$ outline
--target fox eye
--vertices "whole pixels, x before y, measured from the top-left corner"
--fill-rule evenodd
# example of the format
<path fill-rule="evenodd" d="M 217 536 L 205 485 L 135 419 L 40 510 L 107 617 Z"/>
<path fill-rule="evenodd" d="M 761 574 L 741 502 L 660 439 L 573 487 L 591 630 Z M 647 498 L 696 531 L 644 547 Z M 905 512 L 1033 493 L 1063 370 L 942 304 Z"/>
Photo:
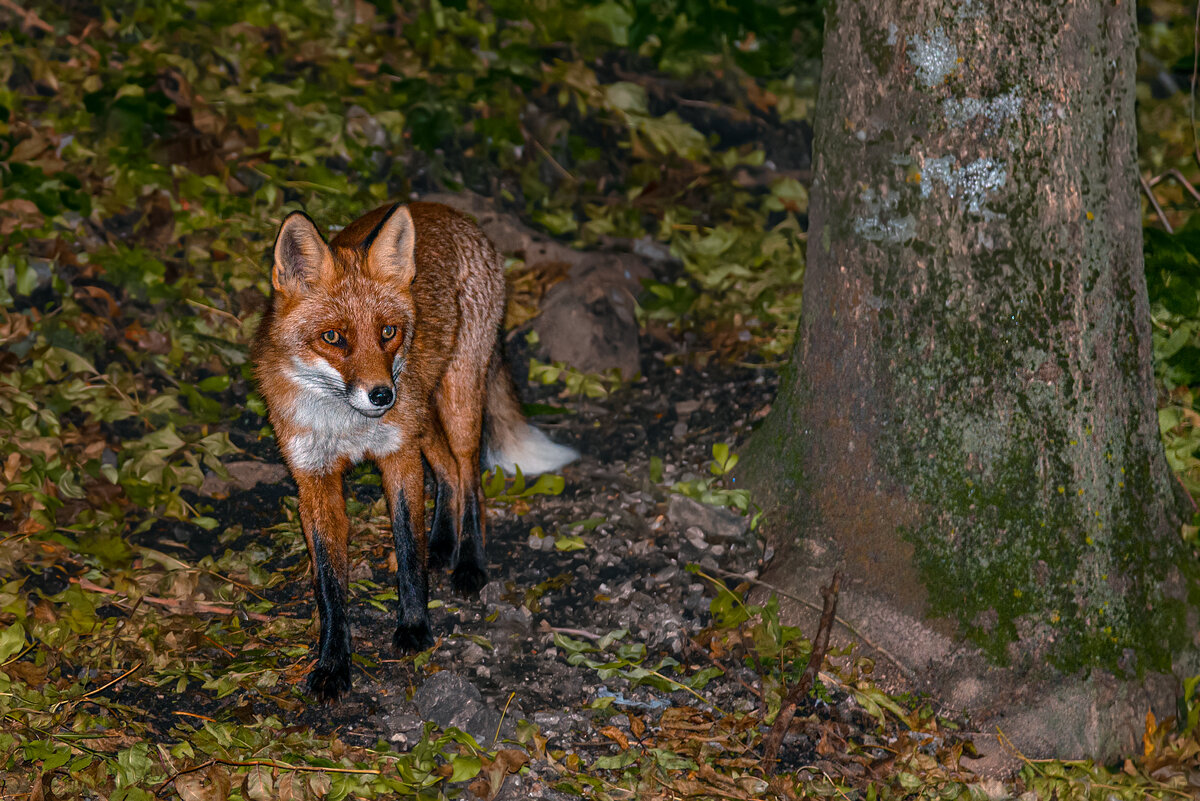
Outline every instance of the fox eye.
<path fill-rule="evenodd" d="M 396 335 L 396 328 L 391 325 L 386 325 L 382 327 L 381 334 L 383 340 L 390 340 Z"/>
<path fill-rule="evenodd" d="M 344 341 L 342 336 L 337 330 L 328 330 L 323 332 L 321 336 L 322 340 L 327 343 L 333 345 L 340 345 Z"/>

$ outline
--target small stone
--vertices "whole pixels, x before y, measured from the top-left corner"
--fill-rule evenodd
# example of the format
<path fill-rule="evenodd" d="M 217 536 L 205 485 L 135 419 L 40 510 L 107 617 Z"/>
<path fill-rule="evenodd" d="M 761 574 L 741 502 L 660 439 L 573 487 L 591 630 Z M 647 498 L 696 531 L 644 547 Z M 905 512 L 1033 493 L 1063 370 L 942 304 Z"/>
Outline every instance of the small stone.
<path fill-rule="evenodd" d="M 667 518 L 680 529 L 699 528 L 709 541 L 726 543 L 733 542 L 745 542 L 749 537 L 749 519 L 731 510 L 704 504 L 683 495 L 672 494 L 668 502 Z"/>
<path fill-rule="evenodd" d="M 529 634 L 533 629 L 532 614 L 525 606 L 515 608 L 508 606 L 500 609 L 493 625 L 501 630 L 523 635 Z"/>
<path fill-rule="evenodd" d="M 502 597 L 506 591 L 504 584 L 499 580 L 493 580 L 488 583 L 480 590 L 479 599 L 482 603 L 489 607 L 497 606 L 503 601 Z"/>
<path fill-rule="evenodd" d="M 485 655 L 484 649 L 477 643 L 471 642 L 464 650 L 461 657 L 462 662 L 469 665 L 478 663 L 482 661 Z"/>
<path fill-rule="evenodd" d="M 532 722 L 541 728 L 556 728 L 563 719 L 563 713 L 558 711 L 546 710 L 541 710 L 533 713 Z"/>
<path fill-rule="evenodd" d="M 470 734 L 480 742 L 491 742 L 502 720 L 500 713 L 485 704 L 478 689 L 463 677 L 449 671 L 440 671 L 427 678 L 417 689 L 413 696 L 413 702 L 422 718 L 433 722 L 443 729 L 454 726 Z M 481 665 L 477 670 L 487 668 Z"/>

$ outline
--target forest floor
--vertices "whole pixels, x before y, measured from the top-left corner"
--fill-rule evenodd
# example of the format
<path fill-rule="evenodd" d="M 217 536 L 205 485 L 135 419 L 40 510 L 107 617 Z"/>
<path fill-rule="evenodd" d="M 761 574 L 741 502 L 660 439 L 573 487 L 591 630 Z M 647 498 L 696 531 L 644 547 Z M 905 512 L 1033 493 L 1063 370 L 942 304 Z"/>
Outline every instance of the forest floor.
<path fill-rule="evenodd" d="M 736 611 L 768 556 L 745 516 L 671 491 L 710 478 L 716 437 L 737 441 L 769 408 L 778 379 L 765 368 L 672 368 L 656 353 L 645 356 L 645 376 L 600 398 L 555 397 L 549 387 L 529 388 L 539 401 L 559 403 L 572 413 L 539 419 L 543 428 L 584 455 L 564 472 L 563 490 L 522 496 L 512 485 L 488 503 L 488 565 L 492 580 L 475 599 L 454 597 L 444 575 L 433 575 L 435 648 L 415 656 L 392 653 L 390 542 L 376 474 L 363 469 L 349 487 L 356 519 L 351 540 L 351 619 L 356 660 L 353 690 L 336 704 L 308 703 L 303 693 L 316 631 L 309 562 L 294 510 L 294 486 L 283 474 L 273 441 L 259 438 L 265 421 L 247 412 L 228 433 L 244 451 L 232 459 L 233 482 L 211 475 L 204 487 L 217 497 L 187 492 L 188 501 L 219 522 L 209 530 L 183 521 L 152 526 L 132 539 L 134 582 L 151 591 L 136 601 L 116 596 L 94 610 L 99 618 L 118 621 L 112 644 L 164 624 L 175 630 L 180 653 L 157 670 L 141 670 L 87 698 L 113 716 L 106 727 L 113 735 L 164 742 L 209 730 L 236 741 L 238 728 L 310 732 L 347 756 L 410 751 L 446 728 L 470 735 L 461 750 L 492 770 L 464 774 L 474 792 L 487 799 L 567 798 L 583 792 L 601 797 L 789 798 L 828 792 L 859 794 L 875 783 L 948 782 L 964 791 L 979 779 L 970 773 L 970 740 L 926 707 L 907 709 L 869 684 L 871 661 L 850 650 L 829 655 L 814 695 L 803 703 L 770 772 L 762 772 L 761 738 L 809 650 L 803 635 L 757 607 Z M 223 798 L 223 771 L 270 764 L 278 794 L 281 760 L 250 753 L 201 768 L 166 758 L 159 790 L 173 782 L 183 798 Z M 67 562 L 29 555 L 8 562 L 7 579 L 26 577 L 25 589 L 51 595 L 86 579 Z M 206 602 L 224 605 L 221 583 L 241 586 L 238 564 L 255 566 L 255 581 L 225 622 Z M 367 773 L 332 774 L 348 792 L 365 790 Z M 284 793 L 321 795 L 322 784 L 288 784 Z M 1008 792 L 1000 782 L 984 787 L 998 797 Z M 269 781 L 256 772 L 244 782 Z"/>
<path fill-rule="evenodd" d="M 886 692 L 873 680 L 885 669 L 858 647 L 817 648 L 820 632 L 787 625 L 777 611 L 782 591 L 758 580 L 771 552 L 755 532 L 753 498 L 736 484 L 736 451 L 770 406 L 794 339 L 801 299 L 822 7 L 818 4 L 533 0 L 329 3 L 325 0 L 60 4 L 0 2 L 0 548 L 0 799 L 108 799 L 112 801 L 345 798 L 842 799 L 1194 799 L 1200 787 L 1200 708 L 1194 680 L 1185 686 L 1177 720 L 1146 720 L 1143 747 L 1115 765 L 1014 759 L 1016 775 L 980 777 L 967 726 L 913 693 Z M 534 422 L 583 454 L 558 477 L 487 477 L 489 582 L 477 598 L 455 598 L 440 573 L 430 588 L 437 647 L 413 656 L 389 650 L 395 594 L 379 475 L 366 465 L 348 477 L 354 688 L 337 704 L 314 704 L 304 691 L 317 633 L 307 555 L 294 493 L 254 388 L 248 347 L 270 291 L 269 248 L 282 216 L 301 207 L 324 226 L 343 223 L 386 201 L 469 190 L 560 249 L 543 263 L 511 246 L 508 345 Z M 1189 387 L 1200 384 L 1200 236 L 1183 225 L 1194 206 L 1169 180 L 1154 188 L 1178 235 L 1155 230 L 1147 256 L 1167 458 L 1191 491 L 1200 493 L 1200 423 Z M 1183 75 L 1191 70 L 1192 10 L 1168 1 L 1144 12 L 1139 129 L 1144 170 L 1193 169 Z M 621 278 L 619 251 L 648 261 L 618 292 L 583 298 L 589 314 L 611 295 L 628 301 L 615 334 L 641 375 L 627 381 L 562 365 L 549 353 L 576 333 L 570 326 L 536 341 L 558 281 L 585 257 Z M 774 764 L 764 764 L 765 741 L 798 685 L 803 691 Z"/>

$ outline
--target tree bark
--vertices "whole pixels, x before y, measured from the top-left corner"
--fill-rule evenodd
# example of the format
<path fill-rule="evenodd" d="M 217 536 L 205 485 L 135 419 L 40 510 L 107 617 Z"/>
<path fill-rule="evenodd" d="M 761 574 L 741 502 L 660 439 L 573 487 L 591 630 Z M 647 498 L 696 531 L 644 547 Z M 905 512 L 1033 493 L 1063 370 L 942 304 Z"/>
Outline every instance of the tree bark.
<path fill-rule="evenodd" d="M 804 314 L 790 372 L 770 416 L 748 446 L 746 476 L 756 499 L 773 513 L 769 527 L 779 553 L 771 575 L 795 589 L 816 577 L 810 571 L 841 565 L 847 580 L 842 612 L 902 656 L 904 670 L 959 708 L 985 717 L 1010 701 L 1012 688 L 976 655 L 984 654 L 1021 688 L 1067 676 L 1115 716 L 1122 686 L 1151 689 L 1130 704 L 1171 702 L 1170 684 L 1146 678 L 1169 671 L 1196 629 L 1179 529 L 1187 508 L 1163 456 L 1155 412 L 1149 313 L 1142 262 L 1134 106 L 1136 27 L 1132 1 L 840 0 L 828 9 L 821 93 L 817 105 Z M 1104 755 L 1133 735 L 1088 731 L 1051 737 L 1034 749 L 1064 756 Z M 972 674 L 983 670 L 994 688 L 971 688 Z"/>

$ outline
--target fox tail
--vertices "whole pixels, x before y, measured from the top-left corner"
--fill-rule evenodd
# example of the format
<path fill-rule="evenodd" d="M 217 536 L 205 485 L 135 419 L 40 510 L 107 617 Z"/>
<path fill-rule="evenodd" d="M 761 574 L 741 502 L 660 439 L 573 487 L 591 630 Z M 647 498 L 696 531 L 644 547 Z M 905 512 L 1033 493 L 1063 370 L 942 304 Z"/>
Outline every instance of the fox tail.
<path fill-rule="evenodd" d="M 565 465 L 577 459 L 580 455 L 574 448 L 553 442 L 545 433 L 530 424 L 523 415 L 511 374 L 498 342 L 489 366 L 488 384 L 486 390 L 484 463 L 486 468 L 500 467 L 508 474 L 513 474 L 518 465 L 524 475 L 529 476 L 556 471 Z"/>

